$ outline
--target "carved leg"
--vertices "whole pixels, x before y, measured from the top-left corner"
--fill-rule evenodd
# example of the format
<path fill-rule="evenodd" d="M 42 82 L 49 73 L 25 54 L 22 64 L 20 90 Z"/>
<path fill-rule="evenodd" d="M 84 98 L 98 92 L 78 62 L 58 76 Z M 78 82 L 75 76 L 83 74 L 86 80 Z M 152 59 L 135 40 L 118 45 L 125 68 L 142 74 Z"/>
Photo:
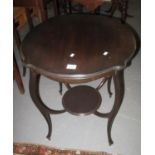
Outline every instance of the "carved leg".
<path fill-rule="evenodd" d="M 30 71 L 30 77 L 29 88 L 31 97 L 34 103 L 39 110 L 42 114 L 46 120 L 48 125 L 48 129 L 49 129 L 48 131 L 47 138 L 50 139 L 52 130 L 52 125 L 50 116 L 50 112 L 46 108 L 43 103 L 40 97 L 39 92 L 39 84 L 40 74 L 38 74 L 35 72 L 31 70 Z"/>
<path fill-rule="evenodd" d="M 29 88 L 31 97 L 34 103 L 39 110 L 42 114 L 47 122 L 48 126 L 49 131 L 48 129 L 48 131 L 47 138 L 50 139 L 52 131 L 52 125 L 51 121 L 50 114 L 58 114 L 63 113 L 66 111 L 64 110 L 54 110 L 47 107 L 43 102 L 40 97 L 39 92 L 39 86 L 40 74 L 39 74 L 32 70 L 30 70 L 30 75 Z"/>
<path fill-rule="evenodd" d="M 110 98 L 112 95 L 111 88 L 111 84 L 112 78 L 111 76 L 108 80 L 107 87 Z"/>
<path fill-rule="evenodd" d="M 123 71 L 117 71 L 113 77 L 114 81 L 115 93 L 115 98 L 114 105 L 110 113 L 108 120 L 108 124 L 107 128 L 108 136 L 109 143 L 110 145 L 113 144 L 113 141 L 111 137 L 111 130 L 113 122 L 119 110 L 122 103 L 123 98 L 124 94 L 124 76 Z"/>

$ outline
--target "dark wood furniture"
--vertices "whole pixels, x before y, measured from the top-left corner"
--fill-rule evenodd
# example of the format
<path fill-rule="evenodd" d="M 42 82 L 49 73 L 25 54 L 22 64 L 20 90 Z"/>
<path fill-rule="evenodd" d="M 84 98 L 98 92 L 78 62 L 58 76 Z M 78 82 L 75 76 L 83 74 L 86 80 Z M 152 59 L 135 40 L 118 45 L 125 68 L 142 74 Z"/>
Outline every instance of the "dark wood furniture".
<path fill-rule="evenodd" d="M 48 1 L 52 1 L 50 0 L 13 0 L 13 6 L 16 7 L 23 7 L 28 9 L 33 8 L 35 8 L 37 11 L 40 18 L 40 21 L 45 21 L 47 18 L 47 7 L 46 5 Z M 56 14 L 57 16 L 57 11 L 58 9 L 56 4 L 57 4 L 56 0 L 53 0 L 54 4 L 55 15 Z"/>
<path fill-rule="evenodd" d="M 23 41 L 21 51 L 23 64 L 30 69 L 30 79 L 29 84 L 30 94 L 34 103 L 47 121 L 49 129 L 47 138 L 51 138 L 52 126 L 50 115 L 62 113 L 67 111 L 67 112 L 78 115 L 86 115 L 92 113 L 100 117 L 107 118 L 108 122 L 107 128 L 109 144 L 113 143 L 111 136 L 111 130 L 113 122 L 121 106 L 124 94 L 124 79 L 123 72 L 135 53 L 137 46 L 137 38 L 132 28 L 126 24 L 121 24 L 119 19 L 95 15 L 85 15 L 73 14 L 71 15 L 58 16 L 50 19 L 36 27 L 27 35 Z M 65 84 L 68 89 L 68 91 L 63 95 L 62 102 L 64 109 L 60 110 L 55 110 L 46 106 L 41 99 L 39 93 L 39 80 L 41 75 L 48 77 L 48 78 Z M 111 111 L 107 113 L 103 113 L 98 111 L 100 105 L 102 100 L 99 90 L 104 84 L 108 80 L 108 91 L 111 96 L 110 85 L 111 79 L 113 79 L 115 91 L 115 99 L 113 107 Z M 69 85 L 74 83 L 79 84 L 102 78 L 101 83 L 95 88 L 90 87 L 83 84 L 75 87 Z"/>
<path fill-rule="evenodd" d="M 52 1 L 50 0 L 13 0 L 13 5 L 15 9 L 14 10 L 13 28 L 13 30 L 14 36 L 18 50 L 20 49 L 21 41 L 21 40 L 20 36 L 18 32 L 19 28 L 21 28 L 27 21 L 30 30 L 32 30 L 33 26 L 33 22 L 31 13 L 31 9 L 34 8 L 37 10 L 40 22 L 47 20 L 47 11 L 46 6 L 47 2 Z M 14 79 L 16 82 L 21 93 L 23 94 L 25 90 L 24 89 L 22 79 L 19 70 L 16 60 L 15 56 L 13 56 L 13 75 Z M 54 7 L 55 15 L 58 15 L 57 0 L 53 0 L 54 4 Z M 23 67 L 23 73 L 25 76 L 26 71 L 25 67 L 24 69 Z"/>
<path fill-rule="evenodd" d="M 58 1 L 56 0 L 13 0 L 13 6 L 16 7 L 23 7 L 21 8 L 25 9 L 25 15 L 30 28 L 31 30 L 33 27 L 33 22 L 31 12 L 32 7 L 34 9 L 35 9 L 39 18 L 39 21 L 42 22 L 46 20 L 47 20 L 48 17 L 47 12 L 47 4 L 51 1 L 53 1 L 54 11 L 55 15 L 58 15 L 59 13 L 58 5 Z M 17 26 L 18 22 L 17 24 L 15 18 L 14 20 L 14 21 Z"/>
<path fill-rule="evenodd" d="M 13 23 L 13 27 L 14 39 L 15 39 L 18 50 L 20 49 L 21 41 L 20 35 L 19 35 L 18 31 L 21 26 L 27 22 L 30 30 L 32 30 L 33 26 L 33 21 L 31 13 L 31 9 L 34 8 L 37 10 L 40 22 L 46 21 L 48 17 L 47 16 L 46 3 L 52 0 L 13 0 L 13 5 L 15 12 L 14 10 Z M 58 11 L 56 0 L 53 0 L 54 4 L 55 13 L 57 16 L 57 9 Z M 24 71 L 25 73 L 25 68 Z"/>
<path fill-rule="evenodd" d="M 19 90 L 21 94 L 24 94 L 25 91 L 23 83 L 21 77 L 18 66 L 16 60 L 15 56 L 13 54 L 13 78 L 16 82 Z"/>
<path fill-rule="evenodd" d="M 83 11 L 83 7 L 86 8 L 87 11 L 91 13 L 100 14 L 101 14 L 100 8 L 102 8 L 100 7 L 106 3 L 111 3 L 111 5 L 110 9 L 106 11 L 106 14 L 112 17 L 117 9 L 118 10 L 119 10 L 121 14 L 121 21 L 124 23 L 125 22 L 128 15 L 127 13 L 128 7 L 128 0 L 57 0 L 61 2 L 63 1 L 63 6 L 65 14 L 66 13 L 71 13 L 75 12 L 82 13 Z M 80 4 L 82 6 L 80 7 L 78 8 L 80 9 L 75 9 L 75 7 L 73 7 L 72 3 Z"/>

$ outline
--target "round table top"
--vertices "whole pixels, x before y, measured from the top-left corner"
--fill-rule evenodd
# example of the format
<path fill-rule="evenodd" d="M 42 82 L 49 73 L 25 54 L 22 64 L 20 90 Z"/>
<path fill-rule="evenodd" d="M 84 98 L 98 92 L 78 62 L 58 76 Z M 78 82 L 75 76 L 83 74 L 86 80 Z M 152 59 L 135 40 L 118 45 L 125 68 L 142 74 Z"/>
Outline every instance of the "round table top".
<path fill-rule="evenodd" d="M 130 61 L 136 50 L 136 38 L 134 33 L 132 29 L 129 25 L 121 23 L 119 19 L 96 15 L 85 15 L 74 14 L 68 15 L 54 17 L 41 24 L 37 26 L 29 33 L 27 35 L 23 41 L 21 49 L 23 62 L 26 66 L 36 70 L 39 73 L 59 81 L 68 81 L 66 80 L 74 81 L 86 79 L 93 79 L 107 72 L 113 71 L 120 70 L 125 68 L 128 61 Z"/>

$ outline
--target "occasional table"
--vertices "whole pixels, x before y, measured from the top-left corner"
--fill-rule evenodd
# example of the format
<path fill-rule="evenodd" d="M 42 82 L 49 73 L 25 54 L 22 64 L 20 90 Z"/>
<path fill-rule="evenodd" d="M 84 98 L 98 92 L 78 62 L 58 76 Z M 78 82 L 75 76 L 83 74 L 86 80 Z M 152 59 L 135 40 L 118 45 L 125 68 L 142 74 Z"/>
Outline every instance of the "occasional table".
<path fill-rule="evenodd" d="M 127 24 L 121 24 L 120 19 L 96 15 L 87 15 L 73 14 L 71 15 L 58 16 L 50 19 L 34 28 L 25 38 L 22 43 L 21 50 L 21 56 L 24 65 L 30 69 L 30 77 L 29 86 L 31 98 L 36 106 L 44 117 L 47 122 L 49 130 L 47 136 L 50 140 L 52 129 L 52 125 L 50 117 L 50 114 L 59 114 L 64 112 L 68 112 L 75 115 L 84 115 L 93 114 L 108 119 L 107 131 L 109 144 L 113 143 L 111 136 L 111 130 L 113 122 L 121 106 L 124 93 L 124 77 L 123 71 L 131 61 L 137 49 L 137 39 L 134 30 Z M 59 110 L 55 110 L 46 106 L 41 99 L 39 93 L 39 81 L 40 75 L 44 76 L 52 80 L 58 81 L 61 86 L 62 82 L 68 89 L 64 94 L 62 98 L 62 104 L 65 109 Z M 110 84 L 112 78 L 114 82 L 115 94 L 114 104 L 111 111 L 107 113 L 100 113 L 98 110 L 102 102 L 102 98 L 98 90 L 103 86 L 105 82 L 108 82 L 108 91 L 111 96 Z M 88 86 L 83 83 L 99 79 L 101 78 L 101 83 L 95 88 Z M 72 88 L 69 84 L 80 84 Z"/>

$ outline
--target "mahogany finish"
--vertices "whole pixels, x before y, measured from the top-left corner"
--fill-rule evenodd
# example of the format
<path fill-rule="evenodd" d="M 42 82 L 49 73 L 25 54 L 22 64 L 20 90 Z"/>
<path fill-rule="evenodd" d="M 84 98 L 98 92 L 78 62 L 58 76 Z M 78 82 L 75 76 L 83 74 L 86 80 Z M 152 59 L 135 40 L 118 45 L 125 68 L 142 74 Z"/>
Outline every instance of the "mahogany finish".
<path fill-rule="evenodd" d="M 24 39 L 21 48 L 21 52 L 23 64 L 30 69 L 30 94 L 35 104 L 47 121 L 49 129 L 47 137 L 51 138 L 52 126 L 50 114 L 55 114 L 67 111 L 74 114 L 86 114 L 93 113 L 98 116 L 108 119 L 107 131 L 108 135 L 109 144 L 113 143 L 111 136 L 112 125 L 121 105 L 124 94 L 124 77 L 123 72 L 128 63 L 130 62 L 136 51 L 137 47 L 137 39 L 133 29 L 128 24 L 121 24 L 120 20 L 116 18 L 112 18 L 104 16 L 90 15 L 81 15 L 75 14 L 71 15 L 58 16 L 50 19 L 34 28 Z M 49 78 L 60 82 L 60 93 L 62 93 L 62 83 L 64 83 L 68 89 L 64 96 L 62 101 L 65 108 L 57 111 L 49 108 L 42 101 L 39 94 L 39 78 L 41 74 Z M 101 98 L 98 91 L 108 80 L 108 90 L 110 97 L 112 94 L 110 86 L 112 78 L 114 80 L 115 96 L 114 104 L 112 110 L 108 113 L 102 113 L 97 110 L 101 102 Z M 103 78 L 100 84 L 95 89 L 88 86 L 71 87 L 69 83 L 82 83 L 94 80 L 99 78 Z M 84 94 L 92 97 L 90 100 L 84 97 Z M 83 109 L 81 102 L 84 98 L 85 104 L 83 101 Z M 79 97 L 79 101 L 75 100 Z M 90 101 L 90 104 L 86 103 Z"/>
<path fill-rule="evenodd" d="M 99 92 L 93 88 L 89 86 L 81 85 L 83 86 L 77 86 L 70 89 L 64 95 L 62 99 L 62 103 L 65 109 L 72 114 L 77 115 L 87 115 L 93 113 L 98 109 L 100 105 L 102 100 L 101 96 Z"/>
<path fill-rule="evenodd" d="M 52 18 L 49 20 L 38 26 L 29 33 L 24 40 L 22 45 L 22 49 L 23 61 L 27 67 L 34 69 L 38 72 L 56 80 L 64 82 L 75 83 L 79 80 L 79 82 L 83 82 L 84 79 L 93 80 L 101 75 L 105 73 L 114 71 L 115 70 L 119 70 L 124 68 L 133 55 L 136 49 L 136 42 L 135 37 L 131 28 L 127 25 L 123 25 L 119 20 L 110 18 L 105 16 L 89 15 L 79 15 L 75 15 L 60 16 L 56 18 Z M 68 64 L 76 65 L 76 69 L 66 69 Z M 69 57 L 72 53 L 76 55 L 73 57 Z"/>

